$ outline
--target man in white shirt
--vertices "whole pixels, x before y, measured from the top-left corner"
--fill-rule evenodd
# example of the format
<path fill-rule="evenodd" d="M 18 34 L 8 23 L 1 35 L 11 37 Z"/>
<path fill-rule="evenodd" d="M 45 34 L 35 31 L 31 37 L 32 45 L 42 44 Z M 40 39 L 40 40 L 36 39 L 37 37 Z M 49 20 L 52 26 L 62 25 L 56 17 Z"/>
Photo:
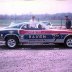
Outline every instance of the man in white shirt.
<path fill-rule="evenodd" d="M 35 28 L 37 28 L 37 24 L 36 26 L 37 22 L 35 18 L 35 16 L 32 16 L 32 19 L 30 21 L 30 27 Z"/>

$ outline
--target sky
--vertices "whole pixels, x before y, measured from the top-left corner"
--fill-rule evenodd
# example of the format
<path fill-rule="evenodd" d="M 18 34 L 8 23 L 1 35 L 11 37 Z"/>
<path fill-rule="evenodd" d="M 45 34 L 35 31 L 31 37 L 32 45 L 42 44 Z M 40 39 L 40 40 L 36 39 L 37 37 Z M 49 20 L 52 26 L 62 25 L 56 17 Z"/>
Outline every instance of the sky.
<path fill-rule="evenodd" d="M 0 14 L 6 14 L 10 15 L 14 14 L 18 15 L 25 14 L 51 14 L 60 13 L 64 13 L 71 12 L 72 14 L 72 0 L 0 0 Z"/>

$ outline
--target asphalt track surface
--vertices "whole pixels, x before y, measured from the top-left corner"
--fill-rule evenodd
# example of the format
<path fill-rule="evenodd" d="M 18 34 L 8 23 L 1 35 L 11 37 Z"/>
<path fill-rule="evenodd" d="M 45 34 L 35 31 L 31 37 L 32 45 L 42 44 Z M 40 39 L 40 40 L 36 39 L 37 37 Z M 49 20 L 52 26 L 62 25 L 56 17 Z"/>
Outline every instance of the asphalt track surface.
<path fill-rule="evenodd" d="M 0 46 L 0 72 L 72 72 L 72 50 L 71 48 L 67 48 L 61 45 L 52 45 L 48 46 L 21 46 L 15 49 L 9 49 L 4 46 Z"/>

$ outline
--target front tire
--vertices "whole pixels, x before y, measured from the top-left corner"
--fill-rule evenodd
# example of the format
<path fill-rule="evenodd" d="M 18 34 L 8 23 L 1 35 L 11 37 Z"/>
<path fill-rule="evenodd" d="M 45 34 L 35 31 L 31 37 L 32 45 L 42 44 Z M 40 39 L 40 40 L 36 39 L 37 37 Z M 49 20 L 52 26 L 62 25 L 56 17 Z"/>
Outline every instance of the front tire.
<path fill-rule="evenodd" d="M 17 39 L 13 38 L 7 38 L 6 41 L 6 45 L 7 47 L 13 49 L 11 48 L 16 48 L 18 44 L 18 43 Z"/>
<path fill-rule="evenodd" d="M 67 47 L 72 48 L 72 37 L 67 37 L 69 38 L 66 38 L 64 43 L 66 46 Z"/>

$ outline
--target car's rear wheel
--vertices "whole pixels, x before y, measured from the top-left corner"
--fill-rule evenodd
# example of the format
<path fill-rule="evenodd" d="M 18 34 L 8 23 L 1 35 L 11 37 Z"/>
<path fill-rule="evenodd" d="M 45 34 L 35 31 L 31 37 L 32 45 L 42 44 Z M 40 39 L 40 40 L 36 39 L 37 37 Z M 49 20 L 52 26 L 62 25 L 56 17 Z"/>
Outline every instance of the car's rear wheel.
<path fill-rule="evenodd" d="M 67 47 L 72 48 L 72 37 L 67 37 L 69 38 L 66 38 L 65 42 L 64 42 Z"/>
<path fill-rule="evenodd" d="M 14 38 L 7 38 L 6 41 L 6 46 L 9 48 L 16 48 L 18 44 L 18 40 Z"/>

